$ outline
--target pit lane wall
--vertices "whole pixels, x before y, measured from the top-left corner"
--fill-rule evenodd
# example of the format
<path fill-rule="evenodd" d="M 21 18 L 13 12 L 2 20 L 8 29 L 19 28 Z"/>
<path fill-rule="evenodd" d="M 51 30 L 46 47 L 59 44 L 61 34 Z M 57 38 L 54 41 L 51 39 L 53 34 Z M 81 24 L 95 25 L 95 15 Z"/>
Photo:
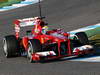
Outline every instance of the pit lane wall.
<path fill-rule="evenodd" d="M 3 6 L 8 6 L 13 4 L 21 2 L 23 0 L 0 0 L 0 8 L 5 7 Z"/>
<path fill-rule="evenodd" d="M 69 32 L 74 35 L 75 33 L 80 32 L 85 32 L 87 34 L 88 38 L 89 38 L 96 35 L 100 35 L 100 23 L 94 25 L 92 25 L 82 28 L 75 30 Z M 100 40 L 100 37 L 99 38 Z"/>

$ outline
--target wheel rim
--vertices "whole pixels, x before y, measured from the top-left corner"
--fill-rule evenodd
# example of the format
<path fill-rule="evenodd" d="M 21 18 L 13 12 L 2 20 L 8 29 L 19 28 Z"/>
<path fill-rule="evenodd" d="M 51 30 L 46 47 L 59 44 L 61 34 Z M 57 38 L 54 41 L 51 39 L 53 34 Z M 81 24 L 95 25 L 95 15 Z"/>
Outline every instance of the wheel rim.
<path fill-rule="evenodd" d="M 33 54 L 32 49 L 32 45 L 29 41 L 28 50 L 28 55 L 27 56 L 30 62 L 32 62 L 32 52 Z"/>
<path fill-rule="evenodd" d="M 5 38 L 3 39 L 3 43 L 4 47 L 3 45 L 5 56 L 7 57 L 8 56 L 7 47 L 7 43 Z"/>
<path fill-rule="evenodd" d="M 78 38 L 75 34 L 74 39 L 74 40 L 78 40 Z"/>

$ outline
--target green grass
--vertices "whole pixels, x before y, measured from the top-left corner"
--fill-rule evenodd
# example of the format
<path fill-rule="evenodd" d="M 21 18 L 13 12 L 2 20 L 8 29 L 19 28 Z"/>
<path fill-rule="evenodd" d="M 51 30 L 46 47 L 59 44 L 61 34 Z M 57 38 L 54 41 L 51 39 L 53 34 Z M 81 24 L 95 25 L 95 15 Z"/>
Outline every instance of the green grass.
<path fill-rule="evenodd" d="M 86 31 L 84 32 L 86 33 L 88 37 L 93 37 L 91 36 L 99 35 L 100 33 L 100 27 Z"/>
<path fill-rule="evenodd" d="M 1 5 L 6 2 L 0 2 L 0 6 Z"/>
<path fill-rule="evenodd" d="M 100 55 L 100 33 L 97 35 L 95 35 L 89 38 L 90 42 L 94 47 L 95 53 L 96 55 Z"/>
<path fill-rule="evenodd" d="M 1 4 L 8 1 L 9 0 L 0 0 L 0 4 Z"/>
<path fill-rule="evenodd" d="M 99 45 L 100 47 L 100 34 L 96 35 L 95 35 L 89 38 L 89 41 L 90 39 L 92 43 L 96 45 Z"/>
<path fill-rule="evenodd" d="M 0 3 L 0 8 L 5 7 L 3 6 L 8 6 L 13 4 L 18 3 L 23 0 L 7 0 L 9 1 L 1 2 Z"/>
<path fill-rule="evenodd" d="M 100 35 L 95 35 L 89 38 L 91 39 L 92 40 L 100 39 Z"/>
<path fill-rule="evenodd" d="M 87 35 L 91 43 L 95 45 L 99 45 L 100 47 L 100 27 L 97 27 L 97 28 L 86 31 L 85 32 Z"/>

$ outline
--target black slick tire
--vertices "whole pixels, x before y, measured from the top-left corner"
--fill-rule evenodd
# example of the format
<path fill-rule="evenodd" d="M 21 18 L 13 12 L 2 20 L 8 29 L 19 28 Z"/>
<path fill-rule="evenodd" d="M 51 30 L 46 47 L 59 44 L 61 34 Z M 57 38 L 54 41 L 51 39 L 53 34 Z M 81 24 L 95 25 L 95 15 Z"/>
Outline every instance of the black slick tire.
<path fill-rule="evenodd" d="M 10 36 L 5 36 L 3 39 L 3 43 L 4 53 L 7 58 L 9 58 L 15 56 L 17 54 L 19 47 L 18 41 L 14 35 L 8 35 Z"/>
<path fill-rule="evenodd" d="M 79 42 L 83 45 L 85 45 L 89 44 L 89 41 L 87 36 L 85 32 L 79 32 L 75 34 L 75 36 Z"/>
<path fill-rule="evenodd" d="M 42 46 L 39 40 L 35 39 L 31 39 L 33 40 L 29 40 L 28 45 L 27 57 L 29 60 L 29 62 L 33 63 L 31 62 L 35 62 L 32 60 L 32 54 L 37 52 L 41 52 L 42 48 Z"/>

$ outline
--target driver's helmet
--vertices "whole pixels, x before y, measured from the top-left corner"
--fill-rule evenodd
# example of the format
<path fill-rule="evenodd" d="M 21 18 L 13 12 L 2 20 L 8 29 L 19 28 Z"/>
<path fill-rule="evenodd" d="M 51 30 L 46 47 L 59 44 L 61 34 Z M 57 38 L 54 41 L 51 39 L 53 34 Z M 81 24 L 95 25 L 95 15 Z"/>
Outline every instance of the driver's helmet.
<path fill-rule="evenodd" d="M 36 25 L 40 25 L 42 28 L 45 24 L 44 21 L 39 17 L 34 17 L 34 22 L 35 20 Z"/>
<path fill-rule="evenodd" d="M 46 34 L 46 33 L 48 30 L 48 26 L 44 26 L 43 28 L 42 26 L 42 33 L 45 34 Z"/>

